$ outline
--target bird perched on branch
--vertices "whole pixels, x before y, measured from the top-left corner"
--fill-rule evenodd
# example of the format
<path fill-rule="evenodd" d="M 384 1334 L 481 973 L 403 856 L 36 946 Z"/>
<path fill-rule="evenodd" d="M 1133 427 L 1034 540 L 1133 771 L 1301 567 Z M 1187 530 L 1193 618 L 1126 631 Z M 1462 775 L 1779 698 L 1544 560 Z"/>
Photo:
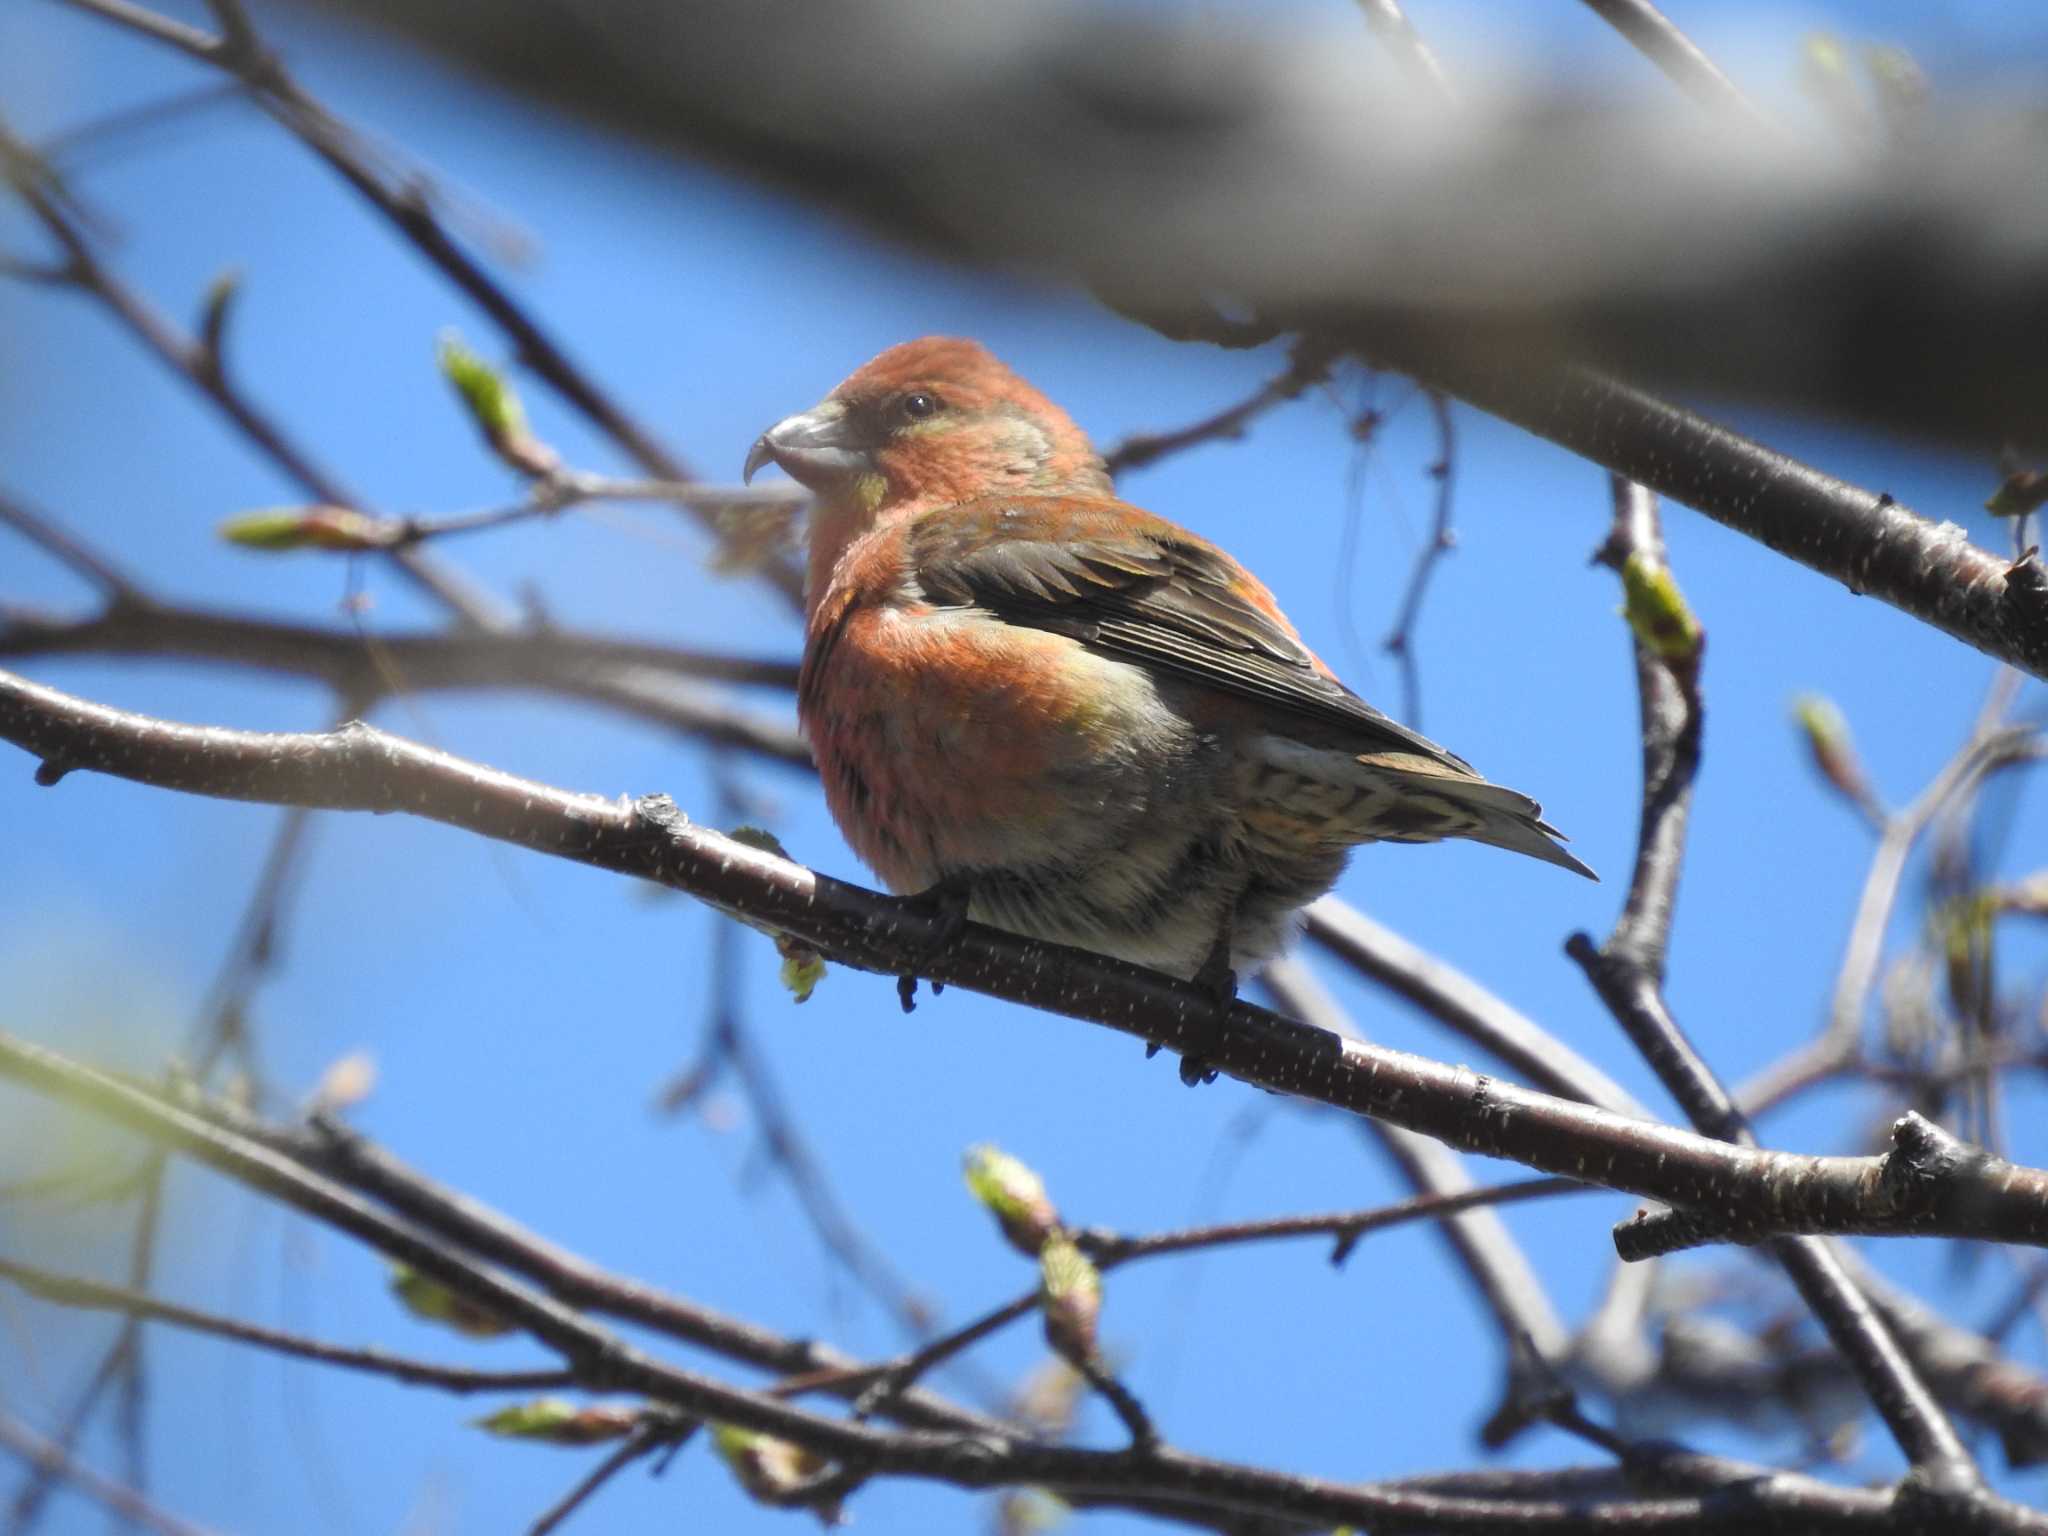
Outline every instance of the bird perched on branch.
<path fill-rule="evenodd" d="M 1116 497 L 1102 460 L 1067 414 L 973 341 L 927 337 L 882 352 L 811 409 L 778 422 L 752 445 L 746 477 L 772 461 L 816 494 L 809 530 L 806 639 L 797 701 L 835 819 L 858 854 L 897 893 L 930 892 L 948 913 L 1129 960 L 1228 991 L 1285 943 L 1296 910 L 1331 887 L 1355 844 L 1468 837 L 1589 875 L 1526 796 L 1484 780 L 1467 763 L 1365 703 L 1304 645 L 1265 587 L 1216 545 Z"/>

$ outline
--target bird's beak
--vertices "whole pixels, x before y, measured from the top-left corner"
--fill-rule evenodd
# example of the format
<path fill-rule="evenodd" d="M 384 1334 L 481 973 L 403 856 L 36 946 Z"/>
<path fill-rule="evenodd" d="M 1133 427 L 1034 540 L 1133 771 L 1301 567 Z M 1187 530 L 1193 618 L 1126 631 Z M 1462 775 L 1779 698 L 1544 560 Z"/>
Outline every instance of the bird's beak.
<path fill-rule="evenodd" d="M 772 461 L 798 481 L 817 490 L 874 468 L 868 447 L 859 440 L 843 404 L 829 400 L 807 412 L 788 417 L 760 436 L 753 444 L 743 467 L 743 481 L 748 482 L 761 467 Z"/>

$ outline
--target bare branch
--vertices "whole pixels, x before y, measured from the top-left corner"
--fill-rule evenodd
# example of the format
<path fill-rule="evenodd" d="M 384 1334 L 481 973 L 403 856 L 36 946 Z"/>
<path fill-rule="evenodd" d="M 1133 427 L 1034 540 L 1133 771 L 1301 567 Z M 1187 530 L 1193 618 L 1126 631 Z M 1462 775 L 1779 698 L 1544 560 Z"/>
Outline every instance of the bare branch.
<path fill-rule="evenodd" d="M 914 899 L 889 899 L 825 877 L 691 823 L 660 797 L 629 803 L 571 794 L 466 762 L 357 723 L 334 732 L 269 734 L 183 726 L 107 708 L 0 673 L 0 735 L 43 758 L 43 782 L 82 768 L 215 797 L 414 814 L 589 865 L 657 881 L 794 936 L 843 963 L 897 977 L 907 971 L 1114 1028 L 1184 1055 L 1193 1054 L 1245 1081 L 1390 1121 L 1452 1145 L 1680 1205 L 1754 1205 L 1801 1231 L 1929 1233 L 2048 1243 L 2048 1173 L 1973 1163 L 1932 1184 L 1888 1179 L 1889 1159 L 1768 1155 L 1546 1096 L 1418 1057 L 1337 1038 L 1239 1001 L 1220 1017 L 1207 990 L 1138 967 L 970 923 L 949 949 L 940 942 L 943 920 Z"/>
<path fill-rule="evenodd" d="M 100 590 L 111 603 L 134 602 L 140 591 L 135 583 L 109 561 L 54 522 L 9 496 L 0 493 L 0 522 L 50 554 Z"/>
<path fill-rule="evenodd" d="M 1444 113 L 1373 88 L 1375 61 L 1332 48 L 1321 28 L 1225 27 L 1207 13 L 1017 9 L 998 0 L 861 0 L 822 18 L 800 0 L 736 6 L 697 0 L 651 14 L 633 0 L 509 0 L 482 13 L 458 0 L 333 0 L 342 13 L 379 22 L 517 87 L 695 157 L 709 156 L 931 250 L 1074 283 L 1184 320 L 1222 293 L 1280 330 L 1421 325 L 1439 348 L 1468 344 L 1475 360 L 1563 353 L 1695 394 L 1833 410 L 1879 426 L 1994 448 L 2037 436 L 2048 371 L 2026 342 L 2047 226 L 2026 117 L 1993 91 L 1946 93 L 1954 115 L 1928 123 L 1925 152 L 1884 168 L 1847 170 L 1826 146 L 1728 130 L 1726 117 L 1671 114 L 1661 102 L 1604 104 L 1572 96 Z M 886 93 L 853 84 L 887 77 Z"/>
<path fill-rule="evenodd" d="M 243 82 L 268 113 L 320 158 L 493 321 L 513 345 L 522 364 L 548 384 L 653 477 L 672 483 L 695 479 L 681 459 L 578 366 L 561 346 L 459 243 L 438 217 L 422 183 L 390 177 L 365 150 L 356 131 L 301 87 L 261 41 L 238 4 L 215 5 L 224 33 L 216 39 L 122 0 L 68 0 L 72 4 L 221 69 Z M 801 602 L 802 577 L 791 562 L 779 561 L 763 568 L 764 575 L 794 607 Z M 702 521 L 715 531 L 715 517 L 693 504 Z M 321 497 L 345 505 L 347 498 Z"/>
<path fill-rule="evenodd" d="M 1569 1333 L 1525 1253 L 1490 1206 L 1447 1219 L 1439 1230 L 1454 1259 L 1468 1277 L 1501 1334 L 1509 1370 L 1501 1409 L 1489 1420 L 1482 1437 L 1490 1447 L 1504 1444 L 1532 1421 L 1530 1382 L 1525 1363 L 1533 1354 L 1536 1370 L 1547 1378 L 1551 1364 L 1563 1358 L 1570 1344 Z M 1475 1184 L 1462 1159 L 1446 1147 L 1408 1131 L 1368 1119 L 1363 1128 L 1411 1186 L 1421 1194 L 1443 1196 L 1469 1192 Z M 1335 1001 L 1300 963 L 1284 958 L 1269 965 L 1260 977 L 1289 1016 L 1348 1038 L 1363 1038 Z"/>
<path fill-rule="evenodd" d="M 1415 632 L 1430 579 L 1441 560 L 1457 547 L 1451 519 L 1454 504 L 1456 439 L 1450 403 L 1439 391 L 1425 390 L 1437 434 L 1438 452 L 1428 471 L 1437 487 L 1429 537 L 1416 557 L 1394 623 L 1381 648 L 1395 657 L 1402 673 L 1405 723 L 1421 729 L 1420 669 L 1414 652 Z"/>
<path fill-rule="evenodd" d="M 99 301 L 165 366 L 209 399 L 257 448 L 316 500 L 353 507 L 358 501 L 237 386 L 202 340 L 184 333 L 101 263 L 73 219 L 47 191 L 36 156 L 0 123 L 0 162 L 15 190 L 63 251 L 70 282 Z M 400 550 L 393 555 L 399 570 L 460 618 L 489 628 L 500 617 L 491 599 L 417 550 Z"/>
<path fill-rule="evenodd" d="M 1703 106 L 1725 113 L 1749 126 L 1762 126 L 1763 118 L 1727 76 L 1649 0 L 1586 0 L 1586 4 L 1617 30 L 1624 38 L 1671 80 Z"/>
<path fill-rule="evenodd" d="M 43 1300 L 70 1307 L 114 1312 L 230 1339 L 279 1354 L 388 1377 L 408 1385 L 429 1386 L 457 1393 L 535 1390 L 572 1385 L 575 1376 L 562 1370 L 486 1371 L 418 1361 L 372 1348 L 357 1348 L 331 1344 L 179 1305 L 127 1288 L 0 1258 L 0 1276 Z"/>
<path fill-rule="evenodd" d="M 527 1536 L 548 1536 L 617 1475 L 635 1462 L 675 1444 L 691 1431 L 664 1430 L 647 1421 L 581 1479 L 556 1503 L 543 1512 L 528 1529 Z"/>
<path fill-rule="evenodd" d="M 1184 428 L 1166 432 L 1133 434 L 1104 450 L 1102 457 L 1111 475 L 1150 466 L 1160 460 L 1203 443 L 1241 438 L 1251 423 L 1275 407 L 1294 400 L 1330 376 L 1331 358 L 1323 349 L 1302 342 L 1294 347 L 1288 367 L 1244 400 Z"/>
<path fill-rule="evenodd" d="M 1603 1071 L 1468 976 L 1335 896 L 1325 896 L 1306 908 L 1307 934 L 1314 942 L 1360 974 L 1408 1000 L 1451 1031 L 1517 1072 L 1525 1081 L 1556 1095 L 1650 1122 L 1657 1118 Z"/>
<path fill-rule="evenodd" d="M 208 1536 L 206 1531 L 155 1506 L 135 1490 L 110 1479 L 81 1464 L 58 1443 L 40 1435 L 10 1415 L 0 1412 L 0 1443 L 52 1479 L 71 1486 L 130 1523 L 157 1536 Z"/>
<path fill-rule="evenodd" d="M 448 1284 L 558 1352 L 590 1390 L 635 1391 L 694 1419 L 711 1418 L 797 1442 L 859 1477 L 901 1473 L 972 1488 L 1037 1484 L 1078 1494 L 1170 1499 L 1314 1522 L 1391 1526 L 1449 1524 L 1472 1533 L 1527 1531 L 1587 1532 L 1601 1515 L 1582 1493 L 1563 1499 L 1477 1497 L 1285 1475 L 1150 1446 L 1114 1452 L 1065 1449 L 1017 1435 L 966 1435 L 885 1429 L 821 1415 L 659 1361 L 524 1283 L 472 1261 L 255 1140 L 220 1128 L 194 1105 L 179 1105 L 84 1068 L 36 1046 L 0 1035 L 0 1064 L 19 1081 L 149 1136 Z M 1849 1524 L 1885 1507 L 1886 1497 L 1724 1463 L 1713 1485 L 1746 1489 L 1738 1508 L 1709 1494 L 1626 1500 L 1632 1518 L 1707 1532 L 1753 1530 L 1757 1507 L 1822 1512 Z M 2048 1531 L 2048 1520 L 2012 1505 L 1986 1504 L 1986 1529 L 2016 1532 Z"/>
<path fill-rule="evenodd" d="M 1622 1028 L 1697 1128 L 1751 1148 L 1756 1140 L 1734 1102 L 1672 1016 L 1662 995 L 1663 974 L 1701 738 L 1700 666 L 1705 637 L 1669 574 L 1653 496 L 1639 486 L 1614 477 L 1612 530 L 1596 557 L 1622 574 L 1642 708 L 1643 811 L 1636 860 L 1622 915 L 1608 941 L 1596 949 L 1588 935 L 1575 933 L 1566 945 Z M 1938 1402 L 1829 1246 L 1815 1237 L 1774 1240 L 1773 1253 L 1860 1380 L 1873 1405 L 1911 1462 L 1928 1506 L 1958 1520 L 1987 1495 L 1979 1471 Z M 1900 1162 L 1891 1175 L 1901 1182 L 1944 1177 L 1942 1164 L 1966 1161 L 1966 1150 L 1918 1116 L 1907 1116 L 1893 1127 Z M 1690 1226 L 1701 1212 L 1674 1213 L 1673 1226 Z M 1616 1241 L 1625 1258 L 1635 1256 L 1623 1229 Z"/>
<path fill-rule="evenodd" d="M 1398 0 L 1356 0 L 1362 15 L 1377 39 L 1401 67 L 1410 81 L 1437 98 L 1448 101 L 1451 93 L 1447 78 L 1437 57 L 1413 26 Z"/>
<path fill-rule="evenodd" d="M 356 630 L 153 604 L 121 604 L 88 618 L 56 618 L 0 606 L 0 656 L 93 654 L 189 660 L 316 679 L 365 710 L 392 693 L 492 690 L 528 691 L 595 703 L 703 740 L 729 746 L 795 767 L 810 768 L 809 748 L 791 724 L 758 714 L 686 681 L 695 678 L 793 691 L 794 663 L 723 655 L 675 646 L 546 629 L 397 631 L 366 638 Z"/>
<path fill-rule="evenodd" d="M 1980 721 L 1968 740 L 1910 805 L 1887 816 L 1860 894 L 1825 1026 L 1820 1035 L 1740 1086 L 1736 1098 L 1749 1114 L 1758 1114 L 1795 1091 L 1852 1063 L 1858 1052 L 1870 995 L 1875 985 L 1884 944 L 1908 858 L 1927 828 L 1947 807 L 1991 773 L 2023 763 L 2048 760 L 2048 741 L 2037 728 L 2005 725 L 1995 715 Z"/>

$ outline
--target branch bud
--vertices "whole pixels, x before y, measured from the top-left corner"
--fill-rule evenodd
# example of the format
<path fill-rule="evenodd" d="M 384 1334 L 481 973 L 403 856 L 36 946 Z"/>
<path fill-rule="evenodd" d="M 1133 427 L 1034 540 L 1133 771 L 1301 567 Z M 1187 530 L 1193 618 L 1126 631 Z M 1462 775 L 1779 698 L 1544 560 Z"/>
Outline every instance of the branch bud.
<path fill-rule="evenodd" d="M 987 1143 L 968 1148 L 963 1160 L 964 1179 L 971 1194 L 996 1217 L 1003 1234 L 1012 1246 L 1027 1257 L 1039 1257 L 1046 1244 L 1061 1231 L 1059 1217 L 1040 1176 L 1022 1161 Z"/>
<path fill-rule="evenodd" d="M 505 377 L 449 331 L 442 334 L 438 347 L 438 363 L 491 451 L 518 473 L 537 478 L 547 477 L 560 468 L 560 455 L 530 433 L 520 399 Z"/>
<path fill-rule="evenodd" d="M 401 541 L 401 525 L 343 507 L 322 504 L 305 507 L 263 509 L 226 518 L 216 528 L 222 539 L 242 547 L 269 552 L 285 552 L 312 548 L 348 552 L 372 551 L 389 548 Z"/>
<path fill-rule="evenodd" d="M 468 1337 L 479 1338 L 499 1337 L 514 1331 L 510 1325 L 485 1308 L 458 1294 L 440 1282 L 423 1275 L 405 1264 L 395 1264 L 391 1272 L 390 1289 L 407 1310 L 422 1319 L 440 1324 Z"/>
<path fill-rule="evenodd" d="M 1637 639 L 1644 647 L 1669 664 L 1683 664 L 1697 661 L 1704 635 L 1668 567 L 1637 552 L 1629 555 L 1621 570 L 1625 600 L 1624 613 Z"/>
<path fill-rule="evenodd" d="M 799 1499 L 803 1490 L 829 1468 L 831 1463 L 810 1449 L 765 1433 L 717 1422 L 711 1426 L 713 1446 L 742 1488 L 759 1503 L 784 1508 Z M 819 1512 L 830 1524 L 837 1511 L 826 1507 Z"/>
<path fill-rule="evenodd" d="M 1096 1358 L 1097 1327 L 1102 1299 L 1101 1273 L 1071 1240 L 1061 1233 L 1048 1239 L 1040 1251 L 1041 1299 L 1046 1340 L 1056 1353 L 1081 1368 Z"/>
<path fill-rule="evenodd" d="M 779 980 L 798 1004 L 806 1002 L 829 971 L 824 958 L 817 950 L 786 933 L 751 923 L 774 941 L 781 962 Z M 778 838 L 764 828 L 748 824 L 733 828 L 727 835 L 744 846 L 787 860 L 790 856 Z"/>
<path fill-rule="evenodd" d="M 1867 810 L 1878 804 L 1857 754 L 1846 718 L 1832 700 L 1817 694 L 1802 694 L 1793 701 L 1792 714 L 1804 737 L 1813 764 L 1827 782 L 1857 805 Z"/>
<path fill-rule="evenodd" d="M 571 1447 L 589 1446 L 623 1438 L 641 1423 L 641 1409 L 621 1406 L 579 1405 L 558 1397 L 547 1397 L 509 1406 L 470 1421 L 472 1425 L 497 1436 Z"/>

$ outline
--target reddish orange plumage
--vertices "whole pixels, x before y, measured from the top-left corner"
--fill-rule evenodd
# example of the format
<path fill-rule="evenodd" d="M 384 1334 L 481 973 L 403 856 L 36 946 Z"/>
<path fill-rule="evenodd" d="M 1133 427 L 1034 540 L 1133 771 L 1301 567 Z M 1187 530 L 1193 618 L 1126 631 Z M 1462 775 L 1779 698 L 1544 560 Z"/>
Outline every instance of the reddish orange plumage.
<path fill-rule="evenodd" d="M 1114 498 L 1101 460 L 1071 418 L 974 342 L 931 337 L 892 348 L 852 375 L 812 410 L 782 421 L 755 444 L 747 472 L 772 459 L 813 490 L 806 643 L 799 702 L 835 817 L 860 855 L 897 891 L 944 884 L 967 893 L 975 918 L 1189 975 L 1260 964 L 1283 942 L 1293 913 L 1332 883 L 1356 843 L 1474 837 L 1589 873 L 1556 845 L 1536 806 L 1366 705 L 1303 645 L 1268 590 L 1223 551 L 1172 523 Z"/>

